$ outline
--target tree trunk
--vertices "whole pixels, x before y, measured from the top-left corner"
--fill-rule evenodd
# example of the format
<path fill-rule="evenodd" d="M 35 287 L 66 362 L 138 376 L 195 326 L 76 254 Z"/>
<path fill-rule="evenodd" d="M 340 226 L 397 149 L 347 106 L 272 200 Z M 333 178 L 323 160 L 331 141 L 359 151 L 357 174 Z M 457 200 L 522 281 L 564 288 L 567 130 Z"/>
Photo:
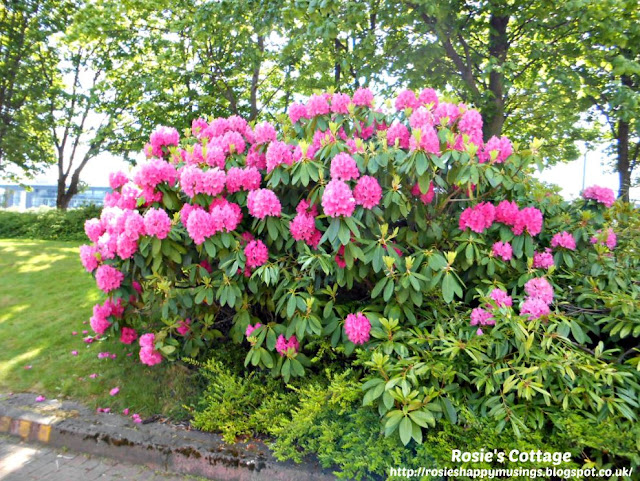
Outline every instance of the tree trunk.
<path fill-rule="evenodd" d="M 510 19 L 508 15 L 502 15 L 494 13 L 490 19 L 489 42 L 489 52 L 490 58 L 494 65 L 489 75 L 489 92 L 487 92 L 488 97 L 482 112 L 485 122 L 483 126 L 483 136 L 485 141 L 489 140 L 492 136 L 501 136 L 505 118 L 504 75 L 501 68 L 506 61 L 509 44 L 507 33 L 508 24 Z"/>
<path fill-rule="evenodd" d="M 629 156 L 629 123 L 621 120 L 618 122 L 617 135 L 617 161 L 616 170 L 618 171 L 619 179 L 619 185 L 618 198 L 622 199 L 625 202 L 629 202 L 630 197 L 631 175 L 631 166 Z"/>

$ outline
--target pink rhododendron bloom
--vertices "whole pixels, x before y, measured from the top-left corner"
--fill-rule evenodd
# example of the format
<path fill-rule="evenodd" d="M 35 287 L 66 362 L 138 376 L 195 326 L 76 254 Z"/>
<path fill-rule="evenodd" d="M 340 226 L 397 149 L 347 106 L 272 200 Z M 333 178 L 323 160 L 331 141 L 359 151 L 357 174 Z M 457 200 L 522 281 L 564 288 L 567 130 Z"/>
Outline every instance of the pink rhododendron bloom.
<path fill-rule="evenodd" d="M 471 109 L 465 111 L 460 118 L 457 125 L 460 132 L 474 137 L 477 132 L 479 132 L 482 134 L 483 122 L 481 114 L 477 110 Z"/>
<path fill-rule="evenodd" d="M 173 186 L 178 176 L 176 169 L 172 164 L 160 159 L 152 159 L 140 164 L 139 164 L 134 173 L 133 179 L 134 183 L 140 187 L 145 191 L 145 188 L 152 191 L 159 184 L 163 182 Z"/>
<path fill-rule="evenodd" d="M 552 247 L 562 247 L 571 250 L 576 250 L 576 243 L 575 239 L 572 234 L 565 231 L 562 232 L 557 233 L 552 237 L 551 244 Z"/>
<path fill-rule="evenodd" d="M 588 199 L 594 200 L 605 205 L 607 207 L 611 207 L 615 202 L 616 198 L 614 193 L 612 189 L 595 185 L 585 189 L 582 193 L 583 198 Z"/>
<path fill-rule="evenodd" d="M 189 235 L 195 244 L 199 245 L 203 243 L 205 239 L 215 234 L 215 231 L 213 221 L 210 214 L 201 209 L 195 209 L 188 215 L 187 226 L 187 230 Z"/>
<path fill-rule="evenodd" d="M 427 205 L 433 201 L 435 195 L 434 186 L 433 182 L 430 182 L 428 191 L 423 194 L 420 188 L 419 183 L 414 184 L 411 191 L 412 195 L 419 197 L 423 204 Z"/>
<path fill-rule="evenodd" d="M 330 107 L 326 97 L 323 95 L 312 95 L 308 100 L 306 105 L 307 115 L 310 118 L 320 115 L 327 115 L 330 111 Z"/>
<path fill-rule="evenodd" d="M 191 329 L 190 327 L 191 321 L 188 317 L 187 319 L 181 320 L 180 321 L 178 326 L 176 330 L 180 335 L 185 336 Z"/>
<path fill-rule="evenodd" d="M 535 298 L 540 299 L 544 302 L 548 304 L 552 302 L 554 295 L 553 288 L 548 281 L 543 277 L 531 279 L 525 283 L 525 291 L 531 298 Z"/>
<path fill-rule="evenodd" d="M 479 325 L 483 326 L 488 325 L 495 325 L 495 320 L 492 316 L 492 313 L 484 309 L 479 307 L 480 308 L 474 308 L 471 313 L 470 320 L 470 325 L 473 326 Z"/>
<path fill-rule="evenodd" d="M 424 107 L 419 107 L 412 113 L 409 119 L 409 123 L 412 129 L 422 129 L 433 128 L 434 123 L 434 119 L 433 115 L 430 110 Z"/>
<path fill-rule="evenodd" d="M 255 141 L 256 144 L 265 144 L 276 140 L 277 136 L 276 129 L 270 124 L 266 122 L 263 122 L 256 125 L 254 129 Z"/>
<path fill-rule="evenodd" d="M 515 202 L 511 202 L 507 200 L 503 200 L 497 205 L 496 210 L 496 221 L 511 226 L 515 225 L 520 211 L 518 206 Z"/>
<path fill-rule="evenodd" d="M 98 266 L 99 262 L 96 255 L 99 252 L 97 247 L 88 245 L 83 245 L 79 248 L 81 261 L 84 267 L 87 272 L 91 272 L 95 270 Z"/>
<path fill-rule="evenodd" d="M 96 269 L 96 279 L 97 285 L 103 292 L 108 293 L 119 288 L 124 277 L 123 273 L 111 266 L 103 264 Z"/>
<path fill-rule="evenodd" d="M 109 183 L 110 187 L 114 190 L 118 189 L 128 183 L 128 178 L 126 174 L 121 171 L 116 171 L 118 172 L 113 172 L 109 174 Z"/>
<path fill-rule="evenodd" d="M 357 205 L 360 205 L 367 209 L 371 209 L 379 204 L 382 197 L 382 190 L 376 178 L 369 176 L 364 176 L 359 179 L 353 193 Z"/>
<path fill-rule="evenodd" d="M 258 169 L 266 169 L 266 155 L 258 150 L 254 144 L 250 149 L 246 157 L 246 165 L 249 167 L 254 167 Z"/>
<path fill-rule="evenodd" d="M 348 217 L 352 215 L 355 208 L 356 202 L 352 192 L 348 185 L 343 181 L 335 179 L 330 181 L 325 188 L 322 198 L 322 206 L 325 214 L 331 217 L 343 216 Z"/>
<path fill-rule="evenodd" d="M 146 234 L 150 236 L 154 236 L 160 239 L 165 239 L 171 230 L 171 220 L 166 212 L 162 209 L 158 209 L 152 208 L 147 211 L 144 216 L 144 223 Z"/>
<path fill-rule="evenodd" d="M 162 157 L 163 153 L 163 147 L 176 146 L 178 145 L 180 137 L 178 132 L 175 128 L 160 126 L 150 135 L 151 154 L 156 157 Z"/>
<path fill-rule="evenodd" d="M 332 95 L 331 102 L 331 110 L 333 113 L 345 115 L 349 114 L 349 106 L 351 102 L 349 95 L 337 93 Z"/>
<path fill-rule="evenodd" d="M 314 217 L 306 213 L 299 213 L 294 217 L 289 226 L 292 237 L 297 241 L 302 241 L 309 242 L 316 230 L 315 221 Z"/>
<path fill-rule="evenodd" d="M 152 333 L 148 333 L 141 336 L 139 340 L 139 343 L 141 347 L 139 355 L 142 363 L 146 365 L 152 366 L 161 362 L 162 358 L 161 354 L 155 350 L 155 335 Z"/>
<path fill-rule="evenodd" d="M 487 202 L 483 202 L 476 205 L 476 206 L 465 209 L 460 216 L 459 221 L 459 226 L 460 230 L 464 230 L 468 228 L 477 233 L 481 233 L 492 226 L 495 218 L 495 209 L 493 205 Z"/>
<path fill-rule="evenodd" d="M 525 316 L 526 314 L 529 318 L 529 320 L 534 320 L 549 314 L 550 310 L 548 304 L 539 298 L 529 297 L 523 303 L 520 310 L 520 315 Z"/>
<path fill-rule="evenodd" d="M 372 107 L 374 98 L 373 93 L 367 88 L 358 88 L 355 92 L 352 99 L 353 103 L 357 106 Z"/>
<path fill-rule="evenodd" d="M 115 387 L 109 391 L 110 396 L 116 396 L 119 392 L 120 391 L 119 387 Z"/>
<path fill-rule="evenodd" d="M 388 129 L 386 133 L 387 137 L 387 144 L 389 147 L 393 147 L 397 140 L 398 144 L 398 147 L 404 149 L 408 149 L 410 145 L 410 139 L 411 135 L 408 129 L 404 124 L 400 123 L 395 123 Z"/>
<path fill-rule="evenodd" d="M 301 119 L 307 119 L 307 109 L 305 105 L 299 103 L 295 103 L 290 105 L 288 111 L 289 117 L 293 125 Z"/>
<path fill-rule="evenodd" d="M 492 251 L 494 256 L 502 258 L 503 261 L 507 261 L 511 260 L 513 253 L 512 246 L 507 242 L 500 242 L 493 243 Z"/>
<path fill-rule="evenodd" d="M 247 206 L 250 214 L 254 217 L 259 219 L 263 219 L 268 216 L 280 217 L 282 208 L 280 201 L 274 192 L 268 189 L 258 189 L 250 192 L 247 199 Z"/>
<path fill-rule="evenodd" d="M 225 199 L 220 199 L 219 202 L 211 204 L 210 211 L 211 225 L 213 229 L 213 234 L 221 231 L 228 232 L 234 231 L 242 219 L 242 213 L 241 209 L 237 204 L 229 202 Z"/>
<path fill-rule="evenodd" d="M 262 241 L 258 240 L 254 240 L 245 245 L 244 251 L 246 258 L 246 266 L 252 269 L 260 266 L 264 264 L 268 261 L 269 254 L 266 245 Z"/>
<path fill-rule="evenodd" d="M 485 145 L 482 150 L 478 152 L 478 156 L 480 163 L 491 161 L 492 152 L 496 155 L 494 163 L 503 163 L 513 152 L 512 144 L 508 138 L 503 136 L 499 138 L 494 135 Z"/>
<path fill-rule="evenodd" d="M 554 265 L 554 261 L 553 256 L 550 249 L 546 248 L 543 252 L 534 252 L 533 268 L 538 268 L 547 269 Z"/>
<path fill-rule="evenodd" d="M 601 230 L 598 230 L 595 236 L 593 236 L 590 240 L 592 244 L 602 244 L 606 245 L 610 250 L 614 249 L 617 245 L 617 236 L 612 228 L 609 228 L 606 233 L 606 236 L 603 235 Z"/>
<path fill-rule="evenodd" d="M 331 161 L 330 171 L 331 179 L 336 179 L 345 181 L 355 179 L 357 179 L 360 175 L 356 161 L 348 154 L 344 153 L 339 153 Z"/>
<path fill-rule="evenodd" d="M 292 355 L 298 352 L 300 348 L 299 344 L 295 335 L 294 335 L 287 339 L 282 335 L 280 335 L 277 340 L 276 345 L 276 351 L 283 357 Z"/>
<path fill-rule="evenodd" d="M 457 120 L 460 115 L 460 111 L 458 105 L 450 103 L 442 102 L 437 105 L 434 110 L 434 116 L 436 124 L 442 124 L 446 118 L 448 120 L 448 125 L 453 124 Z"/>
<path fill-rule="evenodd" d="M 512 230 L 515 235 L 521 235 L 526 230 L 532 237 L 540 233 L 542 229 L 543 217 L 541 211 L 534 207 L 526 207 L 519 212 L 513 225 Z"/>
<path fill-rule="evenodd" d="M 428 153 L 433 153 L 437 154 L 440 153 L 440 142 L 436 130 L 432 127 L 426 126 L 419 129 L 414 129 L 413 134 L 410 139 L 410 148 L 412 151 L 417 150 L 421 150 Z"/>
<path fill-rule="evenodd" d="M 222 170 L 225 168 L 226 160 L 226 154 L 222 146 L 216 144 L 216 142 L 208 143 L 205 156 L 205 162 L 208 166 L 212 167 L 216 167 Z"/>
<path fill-rule="evenodd" d="M 202 118 L 197 118 L 192 120 L 192 133 L 196 138 L 200 138 L 201 137 L 203 132 L 208 128 L 208 124 L 206 120 Z"/>
<path fill-rule="evenodd" d="M 494 301 L 495 301 L 498 307 L 512 307 L 512 299 L 507 292 L 501 289 L 496 288 L 491 291 L 489 297 Z"/>
<path fill-rule="evenodd" d="M 426 106 L 431 105 L 433 109 L 438 106 L 439 102 L 437 94 L 435 90 L 431 88 L 424 88 L 420 93 L 418 99 L 420 105 Z"/>
<path fill-rule="evenodd" d="M 349 314 L 345 321 L 344 328 L 349 340 L 355 344 L 364 344 L 369 340 L 370 336 L 371 324 L 368 318 L 363 313 L 359 312 L 355 314 Z"/>
<path fill-rule="evenodd" d="M 99 219 L 93 218 L 95 219 L 90 219 L 86 220 L 84 226 L 85 232 L 88 238 L 93 242 L 97 242 L 104 233 L 105 232 L 105 228 L 102 223 Z"/>
<path fill-rule="evenodd" d="M 415 93 L 411 90 L 402 90 L 398 96 L 395 101 L 395 106 L 396 110 L 400 111 L 409 108 L 413 109 L 419 106 L 419 101 Z"/>
<path fill-rule="evenodd" d="M 126 327 L 122 327 L 121 332 L 120 341 L 124 344 L 130 345 L 131 344 L 136 340 L 138 336 L 136 330 L 132 328 Z"/>
<path fill-rule="evenodd" d="M 253 332 L 255 330 L 262 326 L 262 324 L 258 322 L 254 325 L 249 324 L 246 329 L 245 334 L 247 338 L 249 338 Z"/>
<path fill-rule="evenodd" d="M 293 153 L 291 146 L 284 142 L 274 141 L 268 146 L 266 154 L 266 162 L 267 172 L 271 172 L 277 167 L 283 164 L 288 165 L 293 165 Z"/>
<path fill-rule="evenodd" d="M 262 178 L 257 168 L 250 166 L 244 168 L 232 167 L 227 171 L 226 182 L 226 187 L 229 194 L 237 192 L 241 190 L 249 191 L 259 189 Z"/>

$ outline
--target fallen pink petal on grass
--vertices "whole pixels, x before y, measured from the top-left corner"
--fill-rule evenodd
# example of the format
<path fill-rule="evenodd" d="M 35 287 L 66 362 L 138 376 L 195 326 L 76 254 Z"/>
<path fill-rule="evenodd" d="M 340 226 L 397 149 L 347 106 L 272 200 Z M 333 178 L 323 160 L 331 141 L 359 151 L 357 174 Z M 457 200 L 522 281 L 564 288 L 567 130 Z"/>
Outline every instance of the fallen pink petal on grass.
<path fill-rule="evenodd" d="M 23 367 L 25 368 L 24 369 L 30 370 L 31 368 L 32 370 L 32 365 L 27 365 Z"/>
<path fill-rule="evenodd" d="M 125 408 L 123 411 L 124 416 L 125 415 L 129 415 L 129 411 L 130 412 L 129 408 Z"/>
<path fill-rule="evenodd" d="M 70 333 L 74 336 L 75 336 L 79 333 L 76 331 L 72 331 L 72 333 Z"/>
<path fill-rule="evenodd" d="M 113 352 L 110 356 L 111 359 L 116 359 L 117 355 L 114 353 Z"/>
<path fill-rule="evenodd" d="M 38 402 L 42 402 L 46 400 L 45 396 L 39 395 L 40 396 L 36 397 L 35 401 Z"/>
<path fill-rule="evenodd" d="M 141 417 L 136 413 L 135 412 L 132 416 L 133 421 L 136 423 L 141 423 L 142 421 Z"/>
<path fill-rule="evenodd" d="M 98 377 L 98 374 L 97 373 L 93 373 L 88 376 L 93 379 L 94 379 Z"/>
<path fill-rule="evenodd" d="M 88 334 L 89 331 L 87 330 L 83 330 L 82 333 L 84 335 Z"/>
<path fill-rule="evenodd" d="M 78 356 L 78 352 L 77 350 L 73 350 L 72 352 L 71 350 L 71 355 L 76 356 Z"/>
<path fill-rule="evenodd" d="M 110 395 L 113 396 L 117 395 L 118 394 L 120 390 L 119 387 L 114 387 L 114 388 L 110 390 Z"/>

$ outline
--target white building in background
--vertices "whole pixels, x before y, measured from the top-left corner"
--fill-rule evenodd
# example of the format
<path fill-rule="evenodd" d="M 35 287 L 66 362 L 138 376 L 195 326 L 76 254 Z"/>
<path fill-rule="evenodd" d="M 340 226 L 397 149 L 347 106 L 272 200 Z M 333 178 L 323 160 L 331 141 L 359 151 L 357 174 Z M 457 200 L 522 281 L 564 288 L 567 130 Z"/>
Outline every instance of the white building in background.
<path fill-rule="evenodd" d="M 22 210 L 44 206 L 56 208 L 57 185 L 32 185 L 27 188 L 19 185 L 4 184 L 0 184 L 0 208 L 10 208 Z M 104 202 L 105 195 L 112 190 L 108 187 L 88 187 L 87 189 L 73 197 L 69 204 L 70 209 L 91 204 L 102 206 Z"/>

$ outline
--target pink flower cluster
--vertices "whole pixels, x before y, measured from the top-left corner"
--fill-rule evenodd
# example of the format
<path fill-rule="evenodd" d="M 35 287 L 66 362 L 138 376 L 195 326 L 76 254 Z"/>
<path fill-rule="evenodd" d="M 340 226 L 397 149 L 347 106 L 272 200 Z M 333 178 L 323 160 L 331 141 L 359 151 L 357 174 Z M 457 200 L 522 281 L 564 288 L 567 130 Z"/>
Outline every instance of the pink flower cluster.
<path fill-rule="evenodd" d="M 259 328 L 262 327 L 262 324 L 258 322 L 254 325 L 249 324 L 246 329 L 245 333 L 245 337 L 250 338 L 253 332 L 254 331 Z"/>
<path fill-rule="evenodd" d="M 287 340 L 284 335 L 280 335 L 276 342 L 276 351 L 283 357 L 287 357 L 291 356 L 295 354 L 299 351 L 300 347 L 299 343 L 295 335 L 292 336 Z"/>
<path fill-rule="evenodd" d="M 554 295 L 553 288 L 544 277 L 529 280 L 525 285 L 525 291 L 528 295 L 525 299 L 521 307 L 520 312 L 522 316 L 528 315 L 530 320 L 537 319 L 550 313 L 549 306 L 553 300 Z"/>
<path fill-rule="evenodd" d="M 366 209 L 371 209 L 378 205 L 382 197 L 382 189 L 377 180 L 373 177 L 364 175 L 359 179 L 353 193 L 356 204 L 360 205 Z"/>
<path fill-rule="evenodd" d="M 505 136 L 500 137 L 492 136 L 484 146 L 483 149 L 478 152 L 478 158 L 480 163 L 484 163 L 490 161 L 497 163 L 503 163 L 513 152 L 513 148 L 510 140 Z"/>
<path fill-rule="evenodd" d="M 136 330 L 132 328 L 127 327 L 123 327 L 121 328 L 121 332 L 120 341 L 124 344 L 131 345 L 138 337 Z"/>
<path fill-rule="evenodd" d="M 154 236 L 160 239 L 165 239 L 168 235 L 171 229 L 171 220 L 165 210 L 152 208 L 147 211 L 144 216 L 144 225 L 146 234 L 150 236 Z"/>
<path fill-rule="evenodd" d="M 212 236 L 219 232 L 231 232 L 235 230 L 242 219 L 242 215 L 241 208 L 237 204 L 229 202 L 223 198 L 219 198 L 210 205 L 210 213 L 199 207 L 192 207 L 184 208 L 189 204 L 185 204 L 181 212 L 183 225 L 186 222 L 187 231 L 192 240 L 198 245 L 202 244 L 207 238 Z"/>
<path fill-rule="evenodd" d="M 247 206 L 250 214 L 254 217 L 259 219 L 263 219 L 268 216 L 280 217 L 282 209 L 280 201 L 274 192 L 268 189 L 258 189 L 250 192 L 247 199 Z"/>
<path fill-rule="evenodd" d="M 152 156 L 160 158 L 164 155 L 163 147 L 176 146 L 178 145 L 180 137 L 178 132 L 175 128 L 160 126 L 150 135 L 150 146 L 151 150 L 150 152 Z"/>
<path fill-rule="evenodd" d="M 269 254 L 267 246 L 263 242 L 259 240 L 253 240 L 248 242 L 244 249 L 244 253 L 246 257 L 246 266 L 251 269 L 261 266 L 268 261 Z"/>
<path fill-rule="evenodd" d="M 547 269 L 554 265 L 554 261 L 551 249 L 547 248 L 542 252 L 535 252 L 534 254 L 533 267 L 536 268 Z"/>
<path fill-rule="evenodd" d="M 492 313 L 483 308 L 479 307 L 473 309 L 471 313 L 470 320 L 470 326 L 489 326 L 495 325 L 495 320 L 493 317 Z M 483 333 L 481 327 L 479 327 L 477 331 L 477 335 L 482 335 Z"/>
<path fill-rule="evenodd" d="M 315 250 L 318 247 L 322 234 L 317 228 L 315 224 L 315 217 L 318 215 L 316 205 L 310 206 L 308 202 L 303 199 L 296 208 L 297 214 L 291 222 L 289 226 L 292 237 L 297 241 L 303 241 Z"/>
<path fill-rule="evenodd" d="M 496 288 L 491 291 L 489 296 L 496 304 L 499 307 L 511 307 L 513 302 L 511 297 L 509 296 L 507 292 L 501 289 Z"/>
<path fill-rule="evenodd" d="M 139 356 L 142 363 L 146 365 L 151 366 L 158 364 L 162 361 L 162 355 L 155 348 L 155 335 L 152 333 L 148 333 L 141 336 L 139 340 L 140 348 Z"/>
<path fill-rule="evenodd" d="M 335 179 L 345 181 L 356 179 L 360 176 L 360 173 L 356 162 L 349 154 L 343 153 L 339 153 L 331 160 L 330 171 L 331 179 Z"/>
<path fill-rule="evenodd" d="M 189 333 L 191 329 L 190 324 L 191 326 L 191 319 L 187 318 L 188 319 L 183 319 L 179 321 L 178 326 L 176 330 L 179 335 L 184 336 Z"/>
<path fill-rule="evenodd" d="M 576 242 L 574 236 L 564 230 L 563 232 L 557 233 L 552 237 L 551 244 L 552 247 L 561 247 L 565 248 L 569 250 L 576 250 Z"/>
<path fill-rule="evenodd" d="M 593 236 L 590 240 L 592 244 L 602 244 L 606 245 L 609 249 L 613 250 L 617 245 L 617 237 L 613 229 L 609 228 L 604 235 L 601 230 L 598 230 L 595 236 Z"/>
<path fill-rule="evenodd" d="M 411 194 L 414 196 L 419 197 L 422 202 L 426 205 L 432 202 L 435 196 L 434 186 L 433 182 L 430 182 L 428 191 L 426 193 L 422 193 L 419 183 L 414 184 L 413 189 L 412 187 Z"/>
<path fill-rule="evenodd" d="M 109 265 L 103 264 L 96 269 L 96 282 L 98 286 L 103 292 L 108 293 L 119 288 L 124 278 L 124 274 L 115 268 Z"/>
<path fill-rule="evenodd" d="M 111 324 L 111 320 L 107 319 L 111 316 L 118 318 L 122 317 L 124 310 L 121 299 L 119 299 L 114 303 L 111 299 L 107 299 L 103 305 L 97 304 L 93 306 L 93 315 L 90 319 L 90 324 L 95 333 L 101 335 L 106 331 Z"/>
<path fill-rule="evenodd" d="M 352 215 L 355 209 L 356 201 L 350 188 L 344 181 L 335 179 L 329 182 L 325 188 L 322 198 L 322 206 L 325 214 L 331 217 L 337 217 L 341 216 L 348 217 Z"/>
<path fill-rule="evenodd" d="M 508 261 L 512 259 L 513 253 L 512 246 L 507 242 L 500 241 L 493 244 L 492 251 L 494 256 L 502 258 L 503 261 Z"/>
<path fill-rule="evenodd" d="M 595 185 L 585 189 L 582 193 L 583 198 L 588 199 L 594 200 L 605 205 L 606 207 L 610 207 L 614 204 L 616 199 L 613 190 L 611 189 Z"/>
<path fill-rule="evenodd" d="M 344 326 L 345 332 L 349 340 L 357 345 L 366 343 L 370 337 L 371 324 L 368 318 L 363 313 L 359 312 L 355 314 L 349 314 L 346 319 Z"/>
<path fill-rule="evenodd" d="M 481 233 L 492 226 L 496 215 L 496 208 L 491 204 L 487 202 L 483 202 L 471 207 L 465 209 L 460 216 L 459 221 L 459 226 L 460 230 L 464 230 L 468 228 L 477 233 Z"/>

